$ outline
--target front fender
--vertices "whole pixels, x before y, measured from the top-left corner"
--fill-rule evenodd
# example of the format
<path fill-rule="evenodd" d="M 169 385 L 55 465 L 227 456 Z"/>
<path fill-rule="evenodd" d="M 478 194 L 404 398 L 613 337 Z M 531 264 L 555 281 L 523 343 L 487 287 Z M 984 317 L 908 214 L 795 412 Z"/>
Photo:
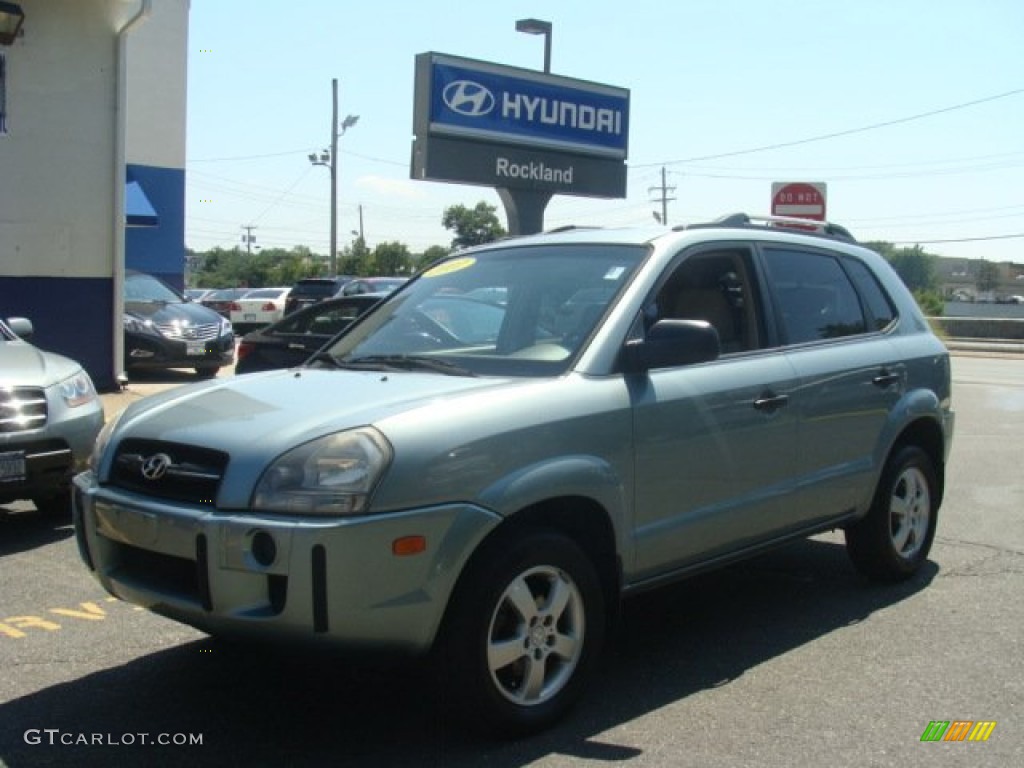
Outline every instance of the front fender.
<path fill-rule="evenodd" d="M 554 458 L 523 467 L 500 479 L 483 490 L 479 496 L 480 504 L 504 517 L 508 517 L 523 509 L 554 498 L 577 497 L 591 499 L 607 511 L 616 533 L 616 539 L 621 542 L 628 509 L 625 482 L 608 462 L 591 455 L 568 455 Z"/>

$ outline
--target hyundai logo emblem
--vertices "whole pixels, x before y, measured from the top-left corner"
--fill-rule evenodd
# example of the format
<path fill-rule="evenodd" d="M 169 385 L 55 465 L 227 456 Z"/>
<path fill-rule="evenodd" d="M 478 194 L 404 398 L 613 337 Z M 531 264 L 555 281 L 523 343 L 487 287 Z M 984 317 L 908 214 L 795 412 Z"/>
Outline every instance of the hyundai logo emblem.
<path fill-rule="evenodd" d="M 158 453 L 149 457 L 144 460 L 141 468 L 141 473 L 144 478 L 151 481 L 155 481 L 164 477 L 168 469 L 173 463 L 171 457 L 164 453 Z"/>
<path fill-rule="evenodd" d="M 461 115 L 472 117 L 478 117 L 486 115 L 494 108 L 496 101 L 494 95 L 484 86 L 469 80 L 459 80 L 448 84 L 443 91 L 443 99 L 448 108 Z"/>

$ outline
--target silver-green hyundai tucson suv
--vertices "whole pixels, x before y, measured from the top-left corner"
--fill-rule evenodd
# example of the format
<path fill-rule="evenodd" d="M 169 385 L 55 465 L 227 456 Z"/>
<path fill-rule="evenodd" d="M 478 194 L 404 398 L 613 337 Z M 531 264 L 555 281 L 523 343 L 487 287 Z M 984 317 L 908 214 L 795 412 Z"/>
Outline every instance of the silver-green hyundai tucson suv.
<path fill-rule="evenodd" d="M 891 581 L 908 578 L 925 562 L 935 533 L 953 427 L 949 356 L 889 264 L 833 224 L 798 230 L 789 222 L 736 215 L 710 224 L 655 230 L 573 229 L 501 241 L 456 253 L 424 270 L 298 368 L 189 385 L 135 403 L 105 426 L 88 470 L 76 478 L 75 517 L 81 556 L 109 593 L 215 635 L 321 641 L 342 649 L 430 655 L 461 707 L 492 729 L 517 733 L 546 727 L 567 711 L 591 675 L 617 605 L 630 594 L 818 532 L 844 528 L 852 562 L 869 579 Z"/>

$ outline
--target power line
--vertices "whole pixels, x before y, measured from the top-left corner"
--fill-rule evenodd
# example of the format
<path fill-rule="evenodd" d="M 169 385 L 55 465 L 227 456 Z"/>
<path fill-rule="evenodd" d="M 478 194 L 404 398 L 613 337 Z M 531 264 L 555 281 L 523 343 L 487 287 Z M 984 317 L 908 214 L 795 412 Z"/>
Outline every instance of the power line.
<path fill-rule="evenodd" d="M 894 241 L 893 245 L 955 243 L 985 241 L 1009 239 L 1024 238 L 1024 233 L 1016 234 L 983 236 L 964 238 L 928 240 Z"/>
<path fill-rule="evenodd" d="M 1023 88 L 922 113 L 873 124 L 792 141 L 778 143 L 729 152 L 669 161 L 661 161 L 654 163 L 636 164 L 632 167 L 641 168 L 666 164 L 671 165 L 723 158 L 795 146 L 873 130 L 913 121 L 970 107 L 1024 93 Z"/>

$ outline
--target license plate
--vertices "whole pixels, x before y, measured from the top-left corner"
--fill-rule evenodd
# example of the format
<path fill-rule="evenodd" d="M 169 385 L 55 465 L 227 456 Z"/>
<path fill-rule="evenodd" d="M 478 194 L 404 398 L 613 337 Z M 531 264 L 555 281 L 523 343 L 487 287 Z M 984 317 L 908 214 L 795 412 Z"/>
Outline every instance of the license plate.
<path fill-rule="evenodd" d="M 255 321 L 257 317 L 256 313 L 244 313 L 243 318 L 247 321 Z"/>
<path fill-rule="evenodd" d="M 0 453 L 0 482 L 11 482 L 24 480 L 26 476 L 26 470 L 25 455 L 24 451 L 7 452 Z"/>
<path fill-rule="evenodd" d="M 205 344 L 202 342 L 187 342 L 186 353 L 189 356 L 202 356 L 206 354 Z"/>

